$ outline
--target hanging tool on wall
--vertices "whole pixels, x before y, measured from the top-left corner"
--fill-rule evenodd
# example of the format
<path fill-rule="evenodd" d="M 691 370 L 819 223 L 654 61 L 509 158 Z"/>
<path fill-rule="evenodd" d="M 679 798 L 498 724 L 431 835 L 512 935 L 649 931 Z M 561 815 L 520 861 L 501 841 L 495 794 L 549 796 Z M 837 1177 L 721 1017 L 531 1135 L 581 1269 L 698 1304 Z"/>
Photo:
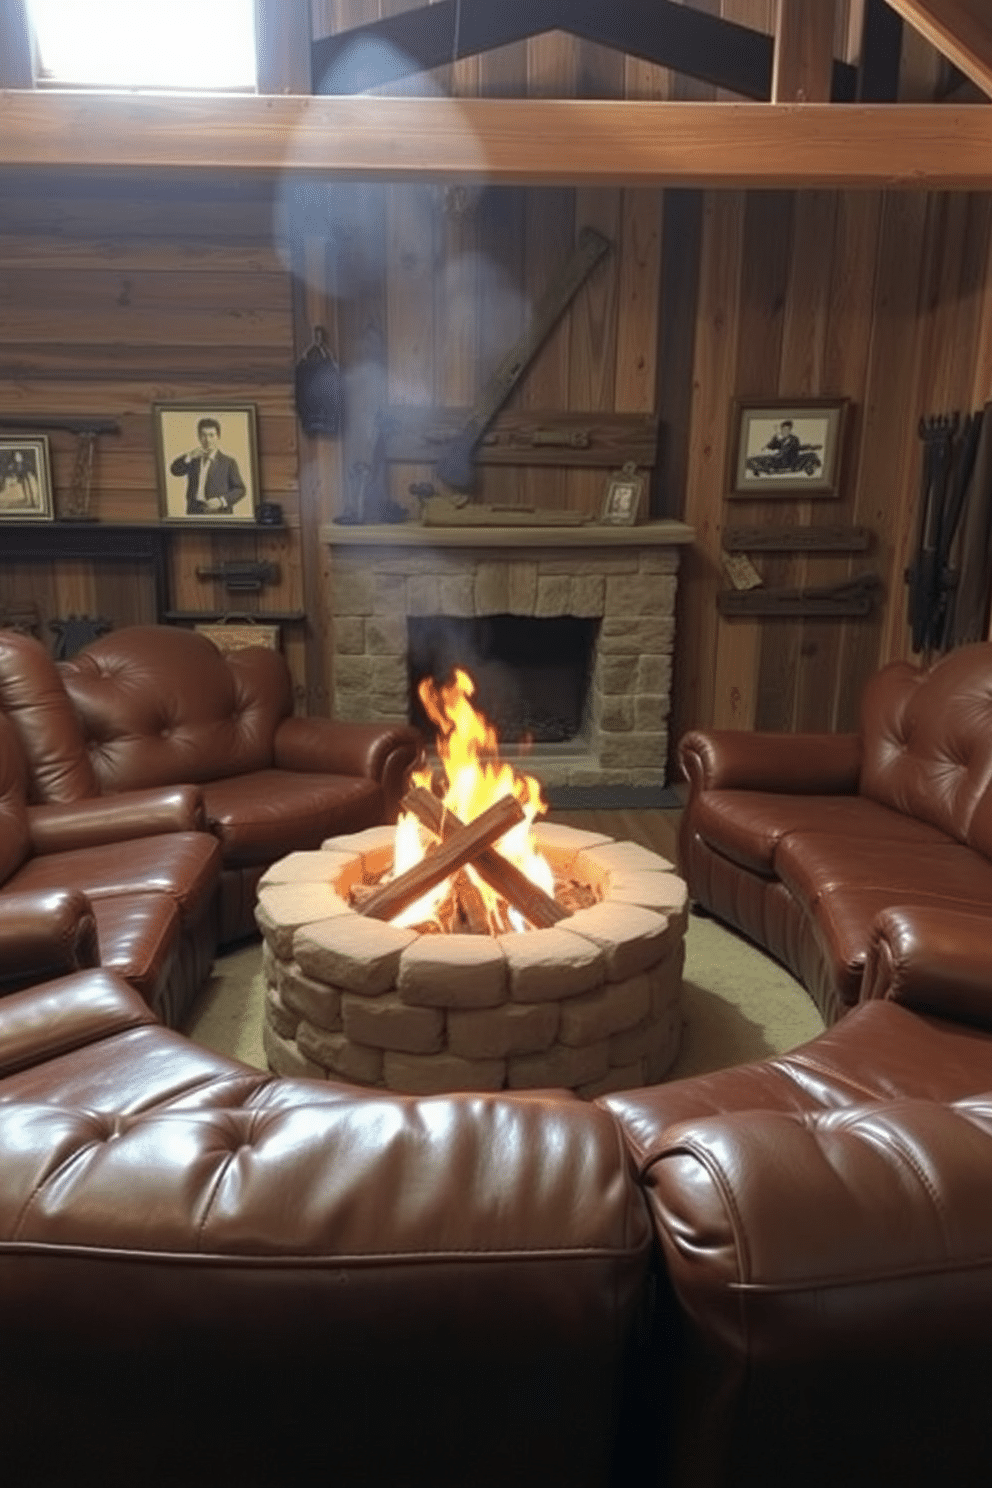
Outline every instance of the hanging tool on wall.
<path fill-rule="evenodd" d="M 946 643 L 952 594 L 958 578 L 950 563 L 952 548 L 963 509 L 976 450 L 979 422 L 972 416 L 966 416 L 962 425 L 960 413 L 920 418 L 918 433 L 924 443 L 917 545 L 914 560 L 904 573 L 908 588 L 908 622 L 911 628 L 913 651 L 917 653 L 943 649 Z"/>
<path fill-rule="evenodd" d="M 448 486 L 459 491 L 471 491 L 475 478 L 474 452 L 491 424 L 518 384 L 539 350 L 588 276 L 613 245 L 592 226 L 586 226 L 580 232 L 576 249 L 552 281 L 535 307 L 529 328 L 508 351 L 480 394 L 467 420 L 436 463 L 436 475 Z"/>

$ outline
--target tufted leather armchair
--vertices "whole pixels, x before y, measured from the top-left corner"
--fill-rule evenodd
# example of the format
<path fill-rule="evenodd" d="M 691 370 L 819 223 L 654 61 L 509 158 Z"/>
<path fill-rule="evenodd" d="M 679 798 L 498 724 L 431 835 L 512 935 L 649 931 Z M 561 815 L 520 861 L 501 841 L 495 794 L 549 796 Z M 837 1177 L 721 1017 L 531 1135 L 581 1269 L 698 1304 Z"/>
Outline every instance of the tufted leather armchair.
<path fill-rule="evenodd" d="M 223 655 L 204 635 L 169 626 L 134 626 L 105 634 L 67 662 L 54 663 L 37 640 L 0 631 L 0 707 L 13 723 L 27 761 L 29 800 L 66 812 L 83 802 L 108 801 L 147 790 L 196 788 L 206 827 L 219 840 L 222 859 L 218 933 L 222 946 L 254 934 L 255 890 L 265 868 L 292 850 L 317 848 L 326 837 L 394 820 L 408 775 L 424 743 L 411 726 L 338 722 L 294 716 L 290 672 L 281 653 L 258 647 Z"/>

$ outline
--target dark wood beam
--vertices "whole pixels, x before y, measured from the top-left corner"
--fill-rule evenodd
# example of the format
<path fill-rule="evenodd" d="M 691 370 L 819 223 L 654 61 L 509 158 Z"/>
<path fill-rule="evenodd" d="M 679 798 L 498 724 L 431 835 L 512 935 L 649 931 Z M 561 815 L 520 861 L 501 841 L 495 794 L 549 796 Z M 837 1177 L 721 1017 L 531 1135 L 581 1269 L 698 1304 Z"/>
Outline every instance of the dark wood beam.
<path fill-rule="evenodd" d="M 499 5 L 487 0 L 442 0 L 437 4 L 426 6 L 314 41 L 312 48 L 313 93 L 335 95 L 359 93 L 539 34 L 560 25 L 561 5 L 553 0 L 503 0 Z"/>
<path fill-rule="evenodd" d="M 0 88 L 34 88 L 34 73 L 30 29 L 27 16 L 26 0 L 0 0 Z"/>
<path fill-rule="evenodd" d="M 863 17 L 857 93 L 858 101 L 866 103 L 892 103 L 898 100 L 903 28 L 902 19 L 885 0 L 865 0 Z"/>
<path fill-rule="evenodd" d="M 356 94 L 557 28 L 747 98 L 763 101 L 771 96 L 773 39 L 764 33 L 669 0 L 571 0 L 567 7 L 558 0 L 504 0 L 499 6 L 487 0 L 444 1 L 314 41 L 312 66 L 315 94 Z M 835 60 L 832 71 L 832 96 L 839 102 L 854 98 L 856 72 L 846 64 Z"/>

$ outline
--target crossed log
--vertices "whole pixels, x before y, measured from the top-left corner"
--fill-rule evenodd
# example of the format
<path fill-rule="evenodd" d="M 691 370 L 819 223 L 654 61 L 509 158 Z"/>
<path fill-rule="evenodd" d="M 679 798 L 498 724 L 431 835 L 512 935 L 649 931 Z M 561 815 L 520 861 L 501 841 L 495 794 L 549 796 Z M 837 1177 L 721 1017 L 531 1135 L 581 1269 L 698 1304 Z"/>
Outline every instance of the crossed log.
<path fill-rule="evenodd" d="M 503 797 L 471 823 L 464 823 L 424 787 L 410 790 L 400 804 L 441 840 L 438 849 L 369 897 L 358 912 L 384 921 L 391 918 L 469 862 L 482 878 L 537 928 L 550 928 L 569 914 L 491 845 L 526 817 L 515 796 Z"/>

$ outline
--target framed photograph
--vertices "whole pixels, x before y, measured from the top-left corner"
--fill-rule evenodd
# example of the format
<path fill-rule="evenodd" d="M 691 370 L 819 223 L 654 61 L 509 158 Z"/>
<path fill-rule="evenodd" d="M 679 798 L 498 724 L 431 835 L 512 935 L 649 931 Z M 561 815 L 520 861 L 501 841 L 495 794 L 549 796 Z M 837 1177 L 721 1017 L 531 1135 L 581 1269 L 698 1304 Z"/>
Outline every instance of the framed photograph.
<path fill-rule="evenodd" d="M 614 525 L 630 525 L 637 522 L 644 488 L 644 482 L 633 463 L 627 462 L 620 473 L 609 480 L 600 519 L 602 523 Z"/>
<path fill-rule="evenodd" d="M 157 404 L 153 406 L 158 462 L 161 520 L 168 522 L 210 525 L 254 524 L 260 500 L 257 471 L 256 409 L 253 404 L 188 404 Z"/>
<path fill-rule="evenodd" d="M 53 520 L 54 514 L 49 443 L 47 436 L 30 438 L 18 437 L 0 439 L 0 519 L 15 522 L 38 520 Z"/>
<path fill-rule="evenodd" d="M 782 400 L 755 405 L 734 404 L 734 451 L 730 495 L 753 498 L 803 495 L 825 497 L 838 496 L 842 442 L 848 400 Z"/>

